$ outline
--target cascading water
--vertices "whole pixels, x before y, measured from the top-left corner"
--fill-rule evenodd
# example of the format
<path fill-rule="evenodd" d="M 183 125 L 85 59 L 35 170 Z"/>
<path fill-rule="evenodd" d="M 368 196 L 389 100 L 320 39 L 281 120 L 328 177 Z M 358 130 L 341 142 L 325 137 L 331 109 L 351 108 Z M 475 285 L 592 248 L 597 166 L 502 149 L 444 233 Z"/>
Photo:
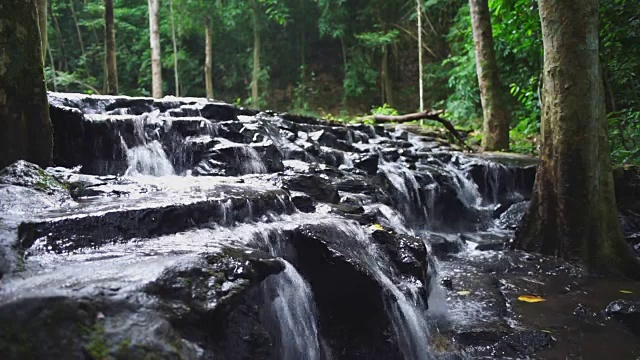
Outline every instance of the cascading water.
<path fill-rule="evenodd" d="M 376 247 L 371 238 L 362 227 L 354 223 L 343 221 L 335 222 L 334 226 L 345 234 L 345 238 L 353 241 L 351 248 L 355 255 L 362 259 L 367 268 L 385 290 L 384 298 L 388 312 L 392 321 L 396 337 L 405 359 L 414 359 L 421 360 L 435 358 L 428 341 L 430 332 L 425 311 L 426 307 L 418 293 L 419 291 L 414 284 L 404 281 L 395 273 L 395 269 Z"/>
<path fill-rule="evenodd" d="M 279 358 L 283 360 L 318 360 L 330 358 L 326 349 L 321 346 L 322 342 L 318 330 L 318 319 L 311 289 L 309 285 L 292 265 L 281 257 L 290 254 L 282 228 L 272 224 L 261 229 L 254 230 L 253 239 L 261 246 L 266 246 L 271 255 L 280 257 L 285 266 L 284 271 L 265 280 L 263 286 L 267 304 L 262 316 L 270 323 L 277 325 L 271 332 L 279 345 Z"/>
<path fill-rule="evenodd" d="M 242 146 L 238 148 L 239 150 L 238 159 L 241 163 L 240 169 L 242 174 L 257 174 L 266 173 L 267 171 L 265 164 L 261 160 L 260 156 L 255 149 L 250 146 Z"/>
<path fill-rule="evenodd" d="M 167 176 L 175 174 L 173 167 L 161 145 L 158 141 L 152 141 L 143 145 L 131 148 L 126 150 L 128 168 L 124 175 L 129 176 L 146 175 L 157 176 Z"/>
<path fill-rule="evenodd" d="M 200 111 L 204 104 L 163 104 L 162 117 L 159 109 L 143 116 L 123 115 L 119 118 L 95 118 L 118 129 L 127 164 L 127 191 L 146 202 L 116 215 L 140 224 L 140 230 L 125 234 L 129 238 L 179 232 L 202 231 L 214 245 L 210 247 L 206 240 L 190 245 L 190 234 L 180 234 L 180 253 L 193 251 L 192 257 L 229 247 L 265 257 L 271 272 L 264 276 L 248 279 L 253 305 L 260 310 L 261 331 L 269 334 L 266 347 L 282 360 L 323 360 L 331 357 L 332 349 L 337 359 L 356 354 L 375 354 L 382 347 L 390 358 L 419 359 L 438 358 L 430 343 L 437 322 L 448 316 L 447 295 L 453 295 L 441 288 L 435 247 L 436 235 L 450 243 L 474 238 L 461 232 L 477 231 L 477 218 L 459 220 L 467 213 L 491 213 L 503 188 L 502 167 L 483 164 L 485 186 L 480 186 L 473 158 L 442 150 L 442 142 L 418 139 L 399 130 L 392 139 L 382 127 L 342 127 L 321 122 L 275 115 L 238 115 L 241 111 L 224 106 Z M 354 344 L 341 342 L 354 322 L 358 324 L 373 311 L 380 329 L 373 342 L 354 337 Z M 91 189 L 108 201 L 96 200 L 113 214 L 121 210 L 106 205 L 112 195 L 99 185 Z M 117 226 L 105 235 L 105 242 L 123 230 Z M 346 295 L 334 303 L 333 285 Z M 119 162 L 123 160 L 121 151 L 103 159 Z M 412 245 L 400 245 L 401 235 L 411 235 Z M 160 271 L 165 265 L 163 256 L 154 257 Z M 348 315 L 361 304 L 365 315 Z M 464 230 L 458 229 L 458 220 L 472 224 Z M 374 298 L 378 301 L 369 307 L 361 301 Z M 209 164 L 207 171 L 195 172 L 196 167 Z M 367 282 L 366 289 L 346 290 Z M 241 267 L 248 269 L 254 266 L 247 260 Z M 403 262 L 409 252 L 412 264 Z M 341 283 L 334 278 L 347 273 Z M 164 107 L 174 106 L 172 116 Z M 118 138 L 108 146 L 119 147 Z M 302 211 L 291 215 L 294 205 Z M 339 272 L 326 279 L 327 271 Z M 174 173 L 188 174 L 195 176 L 177 177 Z M 332 239 L 313 239 L 327 234 Z M 381 240 L 380 226 L 387 231 Z"/>
<path fill-rule="evenodd" d="M 291 264 L 283 260 L 285 267 L 284 271 L 265 280 L 263 285 L 266 301 L 266 314 L 267 322 L 277 324 L 277 328 L 272 333 L 280 348 L 279 359 L 286 360 L 319 360 L 324 358 L 318 336 L 317 317 L 313 300 L 313 295 L 308 284 Z"/>
<path fill-rule="evenodd" d="M 159 110 L 154 112 L 137 117 L 133 123 L 134 127 L 133 134 L 141 145 L 128 147 L 121 134 L 120 136 L 121 144 L 126 151 L 127 163 L 128 167 L 125 173 L 126 176 L 150 175 L 153 176 L 167 176 L 175 174 L 174 168 L 169 159 L 160 142 L 156 140 L 149 141 L 150 138 L 159 138 L 158 130 L 164 125 L 159 119 Z M 152 124 L 150 134 L 147 134 L 148 127 Z"/>

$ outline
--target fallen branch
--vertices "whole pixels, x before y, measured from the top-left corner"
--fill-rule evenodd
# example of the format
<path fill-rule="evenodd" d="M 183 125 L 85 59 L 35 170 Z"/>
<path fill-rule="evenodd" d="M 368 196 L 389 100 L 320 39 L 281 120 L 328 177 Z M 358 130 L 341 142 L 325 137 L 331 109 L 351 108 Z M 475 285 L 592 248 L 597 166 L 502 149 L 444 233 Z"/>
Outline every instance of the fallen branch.
<path fill-rule="evenodd" d="M 464 148 L 470 151 L 474 150 L 468 145 L 467 145 L 462 136 L 455 128 L 452 123 L 447 120 L 439 116 L 445 112 L 444 110 L 430 110 L 421 112 L 395 116 L 391 115 L 374 115 L 361 118 L 358 120 L 372 119 L 377 123 L 402 123 L 425 119 L 440 122 Z"/>

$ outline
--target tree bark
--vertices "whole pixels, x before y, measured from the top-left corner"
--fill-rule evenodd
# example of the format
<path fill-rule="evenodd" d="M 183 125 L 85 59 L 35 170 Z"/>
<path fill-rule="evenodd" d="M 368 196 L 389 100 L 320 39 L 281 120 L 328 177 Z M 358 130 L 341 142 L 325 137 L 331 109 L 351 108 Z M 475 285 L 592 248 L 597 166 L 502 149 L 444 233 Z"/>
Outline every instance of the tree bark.
<path fill-rule="evenodd" d="M 37 7 L 39 27 L 40 36 L 42 45 L 41 44 L 42 52 L 42 57 L 43 63 L 45 62 L 48 37 L 47 30 L 47 6 L 48 0 L 37 0 Z"/>
<path fill-rule="evenodd" d="M 255 109 L 259 107 L 259 92 L 260 64 L 260 44 L 261 42 L 259 30 L 258 12 L 259 10 L 256 1 L 252 0 L 252 7 L 253 11 L 252 15 L 253 23 L 254 43 L 253 56 L 253 67 L 252 71 L 251 92 L 251 97 L 252 105 Z"/>
<path fill-rule="evenodd" d="M 599 60 L 598 0 L 539 0 L 544 49 L 544 71 L 542 99 L 541 145 L 540 164 L 537 171 L 533 198 L 516 237 L 514 245 L 518 248 L 583 262 L 591 272 L 614 272 L 640 279 L 640 263 L 624 240 L 617 214 L 610 160 L 602 78 Z"/>
<path fill-rule="evenodd" d="M 162 85 L 161 50 L 160 45 L 159 22 L 159 0 L 148 0 L 150 32 L 151 68 L 152 66 L 152 96 L 155 98 L 160 98 L 163 96 Z"/>
<path fill-rule="evenodd" d="M 178 60 L 177 41 L 175 28 L 175 24 L 173 6 L 173 0 L 170 0 L 170 13 L 171 21 L 172 39 L 174 59 L 174 76 L 175 96 L 180 96 L 179 83 L 179 75 Z"/>
<path fill-rule="evenodd" d="M 500 83 L 497 63 L 495 54 L 488 0 L 469 0 L 476 57 L 476 68 L 480 91 L 484 122 L 482 146 L 484 150 L 504 150 L 509 148 L 509 131 L 510 115 L 506 106 L 506 92 Z"/>
<path fill-rule="evenodd" d="M 51 165 L 53 141 L 44 74 L 40 34 L 35 0 L 3 0 L 0 4 L 0 49 L 4 49 L 6 56 L 0 56 L 0 169 L 20 159 L 26 160 L 42 166 Z"/>
<path fill-rule="evenodd" d="M 205 76 L 206 96 L 209 100 L 214 98 L 214 94 L 212 78 L 212 39 L 211 20 L 210 16 L 205 16 L 205 63 L 204 70 Z"/>
<path fill-rule="evenodd" d="M 118 95 L 118 78 L 116 56 L 116 47 L 114 25 L 114 11 L 113 0 L 104 0 L 105 10 L 105 34 L 106 56 L 106 93 L 112 95 Z"/>

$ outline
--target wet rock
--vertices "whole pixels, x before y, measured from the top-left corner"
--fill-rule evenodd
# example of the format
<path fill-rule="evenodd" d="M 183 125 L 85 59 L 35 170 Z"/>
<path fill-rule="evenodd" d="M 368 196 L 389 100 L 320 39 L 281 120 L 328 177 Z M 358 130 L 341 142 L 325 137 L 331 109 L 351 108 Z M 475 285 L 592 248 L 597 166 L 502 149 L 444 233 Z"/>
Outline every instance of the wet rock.
<path fill-rule="evenodd" d="M 374 175 L 378 172 L 378 168 L 379 156 L 376 154 L 368 154 L 361 157 L 353 162 L 355 167 L 364 171 L 369 175 Z"/>
<path fill-rule="evenodd" d="M 224 103 L 207 103 L 199 109 L 200 115 L 201 116 L 207 119 L 221 121 L 236 120 L 238 113 L 237 108 L 231 105 Z"/>
<path fill-rule="evenodd" d="M 429 278 L 427 274 L 428 264 L 428 253 L 424 243 L 421 239 L 403 234 L 398 234 L 385 230 L 375 230 L 372 235 L 373 239 L 380 245 L 401 273 L 408 274 L 414 277 L 422 283 L 423 289 L 429 284 Z M 426 290 L 423 294 L 426 301 Z"/>
<path fill-rule="evenodd" d="M 106 358 L 129 359 L 145 358 L 164 359 L 197 359 L 197 349 L 180 338 L 166 321 L 159 316 L 130 303 L 103 298 L 37 297 L 19 300 L 0 306 L 0 324 L 3 330 L 0 334 L 0 351 L 5 359 L 93 359 Z"/>
<path fill-rule="evenodd" d="M 640 336 L 640 301 L 620 300 L 615 300 L 608 305 L 605 310 L 605 314 L 610 317 L 620 321 L 627 325 L 633 333 Z"/>
<path fill-rule="evenodd" d="M 304 192 L 310 196 L 315 200 L 321 202 L 334 203 L 338 203 L 340 199 L 338 191 L 336 187 L 330 183 L 330 181 L 317 175 L 311 174 L 306 175 L 298 175 L 287 177 L 283 177 L 281 180 L 282 185 L 288 190 Z"/>
<path fill-rule="evenodd" d="M 427 241 L 429 242 L 432 251 L 434 255 L 439 257 L 457 253 L 461 251 L 464 247 L 464 242 L 457 236 L 451 238 L 435 234 L 428 234 Z"/>
<path fill-rule="evenodd" d="M 476 359 L 514 358 L 515 359 L 526 358 L 542 350 L 552 347 L 555 341 L 551 335 L 540 331 L 530 330 L 521 330 L 510 333 L 503 330 L 480 330 L 455 335 L 457 340 L 466 350 L 466 354 Z"/>
<path fill-rule="evenodd" d="M 375 193 L 375 187 L 373 183 L 368 179 L 364 177 L 347 177 L 345 178 L 335 179 L 334 183 L 339 191 L 362 194 L 371 195 Z"/>
<path fill-rule="evenodd" d="M 517 203 L 510 206 L 508 210 L 501 214 L 499 219 L 496 221 L 496 225 L 501 229 L 514 230 L 519 226 L 521 220 L 529 206 L 529 201 L 522 201 L 524 202 Z"/>
<path fill-rule="evenodd" d="M 309 213 L 314 212 L 316 208 L 315 203 L 312 197 L 304 193 L 298 192 L 292 192 L 291 199 L 296 208 L 300 211 Z"/>
<path fill-rule="evenodd" d="M 601 315 L 588 307 L 582 304 L 578 304 L 574 311 L 573 310 L 573 315 L 581 319 L 586 320 L 595 320 L 599 318 L 600 316 Z"/>
<path fill-rule="evenodd" d="M 0 184 L 10 185 L 14 185 L 33 189 L 48 195 L 61 202 L 70 200 L 70 196 L 67 187 L 37 165 L 21 160 L 8 166 L 0 171 Z"/>
<path fill-rule="evenodd" d="M 453 290 L 453 281 L 452 279 L 448 277 L 445 277 L 441 279 L 441 285 L 445 288 L 449 290 Z"/>
<path fill-rule="evenodd" d="M 402 359 L 402 354 L 395 341 L 391 324 L 385 309 L 382 289 L 360 262 L 364 260 L 355 256 L 356 248 L 350 246 L 355 240 L 330 225 L 308 225 L 297 228 L 289 235 L 296 252 L 296 259 L 290 259 L 311 285 L 319 316 L 319 327 L 323 337 L 335 356 L 345 359 Z"/>
<path fill-rule="evenodd" d="M 110 201 L 112 207 L 95 212 L 91 207 L 76 209 L 71 208 L 22 222 L 18 229 L 21 249 L 27 250 L 38 241 L 38 248 L 33 251 L 66 252 L 88 247 L 94 247 L 135 237 L 146 238 L 174 233 L 211 223 L 216 223 L 229 226 L 235 222 L 258 218 L 266 213 L 289 213 L 294 210 L 286 193 L 278 189 L 272 189 L 264 191 L 256 191 L 241 187 L 221 185 L 208 192 L 212 199 L 192 198 L 188 196 L 158 203 L 159 192 L 130 201 L 125 198 L 115 198 Z M 230 191 L 234 196 L 222 196 Z"/>
<path fill-rule="evenodd" d="M 160 278 L 146 287 L 145 292 L 160 298 L 160 310 L 167 315 L 170 321 L 180 334 L 190 341 L 195 343 L 215 358 L 222 357 L 226 359 L 271 358 L 276 352 L 267 330 L 260 320 L 261 289 L 259 284 L 266 278 L 284 270 L 284 263 L 264 253 L 242 249 L 225 248 L 221 253 L 203 255 L 198 261 L 179 265 L 164 271 Z"/>

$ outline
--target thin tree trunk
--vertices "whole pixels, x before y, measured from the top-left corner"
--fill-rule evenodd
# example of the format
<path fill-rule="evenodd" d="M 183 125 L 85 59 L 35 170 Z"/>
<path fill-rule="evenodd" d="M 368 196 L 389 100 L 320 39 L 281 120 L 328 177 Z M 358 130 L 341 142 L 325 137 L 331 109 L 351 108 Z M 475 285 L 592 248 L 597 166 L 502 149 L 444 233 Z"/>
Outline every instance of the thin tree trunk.
<path fill-rule="evenodd" d="M 253 11 L 252 15 L 253 23 L 254 43 L 253 56 L 253 63 L 251 87 L 251 95 L 252 105 L 254 108 L 258 108 L 260 104 L 259 99 L 259 81 L 261 69 L 260 68 L 260 45 L 261 41 L 259 32 L 258 9 L 256 1 L 252 0 L 252 5 Z"/>
<path fill-rule="evenodd" d="M 116 47 L 114 25 L 115 25 L 114 18 L 113 0 L 104 0 L 105 8 L 105 33 L 106 55 L 106 94 L 117 95 L 118 93 L 118 80 L 116 56 Z"/>
<path fill-rule="evenodd" d="M 214 98 L 214 94 L 212 78 L 212 39 L 211 20 L 210 16 L 205 16 L 205 63 L 204 70 L 205 76 L 206 96 L 209 100 Z"/>
<path fill-rule="evenodd" d="M 343 36 L 339 37 L 342 50 L 343 60 L 343 75 L 344 73 L 343 83 L 343 85 L 345 80 L 346 82 L 348 67 L 348 62 L 346 46 Z M 343 87 L 343 91 L 342 102 L 344 107 L 346 108 L 347 100 L 346 91 L 344 85 Z"/>
<path fill-rule="evenodd" d="M 51 46 L 49 44 L 47 47 L 50 64 L 51 68 L 52 78 L 51 78 L 53 86 L 53 91 L 56 92 L 58 91 L 57 86 L 57 82 L 55 69 L 54 58 L 51 50 Z"/>
<path fill-rule="evenodd" d="M 423 60 L 422 37 L 422 17 L 421 0 L 416 0 L 417 4 L 418 31 L 418 56 L 419 78 L 419 108 L 420 112 L 424 111 L 424 98 L 423 75 Z"/>
<path fill-rule="evenodd" d="M 150 32 L 150 45 L 151 55 L 152 77 L 152 96 L 155 98 L 160 98 L 163 96 L 162 87 L 161 52 L 160 46 L 159 23 L 159 0 L 148 0 L 148 1 Z"/>
<path fill-rule="evenodd" d="M 174 15 L 173 6 L 173 0 L 170 0 L 170 12 L 171 22 L 172 38 L 174 58 L 174 70 L 175 96 L 180 96 L 179 85 L 179 75 L 178 60 L 177 41 L 175 27 Z"/>
<path fill-rule="evenodd" d="M 509 131 L 510 115 L 506 107 L 506 92 L 500 83 L 497 63 L 495 54 L 488 0 L 469 0 L 476 57 L 476 67 L 483 110 L 484 124 L 482 146 L 484 150 L 504 150 L 509 148 Z"/>
<path fill-rule="evenodd" d="M 85 52 L 84 43 L 82 37 L 82 35 L 73 4 L 74 0 L 70 0 L 69 5 L 70 3 L 70 8 L 72 16 L 75 26 L 78 38 L 80 49 L 83 57 L 87 56 L 86 55 Z"/>
<path fill-rule="evenodd" d="M 56 32 L 57 37 L 61 52 L 62 58 L 60 67 L 64 69 L 64 71 L 68 71 L 68 64 L 66 58 L 66 53 L 62 35 L 61 36 L 61 32 L 58 20 L 53 11 L 53 8 L 51 2 L 49 2 L 49 8 Z"/>
<path fill-rule="evenodd" d="M 382 74 L 382 79 L 383 101 L 385 103 L 392 107 L 394 106 L 393 91 L 392 76 L 389 67 L 389 46 L 385 46 L 383 49 Z"/>
<path fill-rule="evenodd" d="M 618 219 L 609 154 L 603 85 L 599 60 L 598 0 L 539 0 L 544 49 L 544 70 L 541 130 L 542 146 L 532 201 L 516 236 L 515 247 L 584 262 L 592 272 L 616 272 L 640 279 L 640 263 L 624 239 Z"/>
<path fill-rule="evenodd" d="M 305 17 L 301 17 L 299 21 L 299 28 L 298 32 L 299 40 L 300 62 L 300 82 L 305 85 L 306 79 L 306 70 L 305 37 L 305 32 L 304 21 Z M 305 0 L 299 0 L 299 14 L 305 14 Z M 306 94 L 303 95 L 306 96 Z"/>
<path fill-rule="evenodd" d="M 2 29 L 0 33 L 0 48 L 6 56 L 0 56 L 0 169 L 18 160 L 26 160 L 44 167 L 50 165 L 52 161 L 53 135 L 49 112 L 42 58 L 42 44 L 35 1 L 4 1 L 0 13 L 0 22 Z"/>
<path fill-rule="evenodd" d="M 47 33 L 47 6 L 48 0 L 37 0 L 36 3 L 38 15 L 39 29 L 42 46 L 41 45 L 42 51 L 42 59 L 44 64 L 46 56 L 46 51 L 48 47 L 48 43 L 47 42 L 48 38 Z"/>

